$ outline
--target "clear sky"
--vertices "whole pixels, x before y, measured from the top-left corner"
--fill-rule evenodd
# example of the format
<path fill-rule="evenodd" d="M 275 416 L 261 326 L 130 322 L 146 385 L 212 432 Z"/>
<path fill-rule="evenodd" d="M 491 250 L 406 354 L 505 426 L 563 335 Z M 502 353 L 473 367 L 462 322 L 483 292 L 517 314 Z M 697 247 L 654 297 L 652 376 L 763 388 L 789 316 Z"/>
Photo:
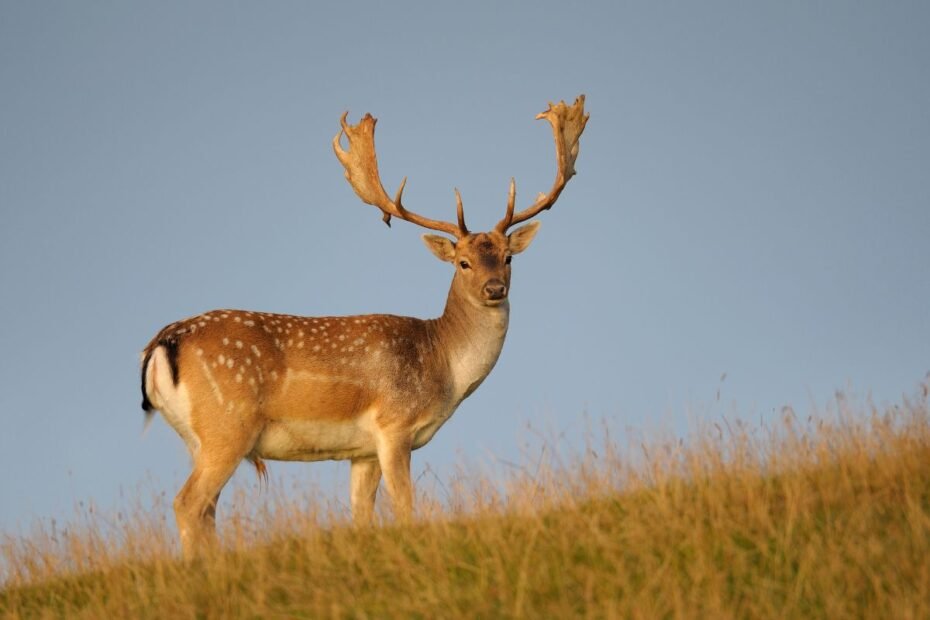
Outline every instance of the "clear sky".
<path fill-rule="evenodd" d="M 443 475 L 461 458 L 518 460 L 533 427 L 564 434 L 568 445 L 583 434 L 584 415 L 635 430 L 730 414 L 765 420 L 789 404 L 801 412 L 826 405 L 838 388 L 888 404 L 915 390 L 930 368 L 930 44 L 927 2 L 474 3 L 0 2 L 0 530 L 14 530 L 35 518 L 64 515 L 81 499 L 112 506 L 143 482 L 172 496 L 189 471 L 183 443 L 160 418 L 143 438 L 138 352 L 164 323 L 221 306 L 308 315 L 386 312 L 426 317 L 440 314 L 452 273 L 420 244 L 421 230 L 402 221 L 386 229 L 375 209 L 358 202 L 329 146 L 342 112 L 377 115 L 381 173 L 389 192 L 407 175 L 406 205 L 432 218 L 454 218 L 453 186 L 461 188 L 470 227 L 488 229 L 504 214 L 508 179 L 516 177 L 520 206 L 553 182 L 554 152 L 549 127 L 533 117 L 551 101 L 586 93 L 591 119 L 582 138 L 576 176 L 549 212 L 531 249 L 514 259 L 511 328 L 501 359 L 488 380 L 414 458 L 414 476 L 429 466 Z M 348 464 L 270 464 L 272 476 L 306 477 L 345 502 Z"/>

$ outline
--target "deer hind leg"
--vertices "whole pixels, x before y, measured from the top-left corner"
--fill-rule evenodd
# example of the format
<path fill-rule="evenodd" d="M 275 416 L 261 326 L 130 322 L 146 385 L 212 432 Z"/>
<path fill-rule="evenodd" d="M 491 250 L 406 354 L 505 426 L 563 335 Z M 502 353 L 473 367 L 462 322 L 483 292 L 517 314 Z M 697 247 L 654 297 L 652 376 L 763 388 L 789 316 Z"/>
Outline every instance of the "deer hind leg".
<path fill-rule="evenodd" d="M 391 500 L 394 513 L 396 518 L 403 522 L 409 521 L 412 515 L 413 507 L 413 487 L 410 474 L 411 442 L 407 439 L 403 439 L 384 437 L 379 443 L 377 451 L 380 467 L 383 473 L 386 488 Z"/>
<path fill-rule="evenodd" d="M 379 462 L 375 459 L 353 459 L 351 463 L 350 488 L 351 507 L 353 519 L 357 525 L 367 525 L 372 522 L 377 491 L 382 472 Z"/>
<path fill-rule="evenodd" d="M 174 509 L 183 552 L 186 558 L 192 557 L 205 547 L 215 546 L 216 540 L 215 528 L 216 508 L 221 491 L 240 463 L 251 451 L 257 438 L 256 434 L 235 435 L 231 433 L 208 435 L 211 440 L 203 441 L 194 459 L 194 470 L 174 500 Z"/>
<path fill-rule="evenodd" d="M 174 509 L 183 552 L 186 558 L 192 557 L 205 548 L 214 546 L 216 542 L 215 529 L 216 505 L 223 487 L 234 472 L 241 459 L 208 462 L 198 457 L 190 476 L 174 500 Z"/>

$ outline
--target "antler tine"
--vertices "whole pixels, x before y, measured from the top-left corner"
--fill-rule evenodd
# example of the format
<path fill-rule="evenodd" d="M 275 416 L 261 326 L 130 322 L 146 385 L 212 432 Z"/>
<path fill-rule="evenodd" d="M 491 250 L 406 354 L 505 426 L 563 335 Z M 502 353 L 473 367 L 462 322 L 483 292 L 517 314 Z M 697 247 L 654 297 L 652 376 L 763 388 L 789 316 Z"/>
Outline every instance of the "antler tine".
<path fill-rule="evenodd" d="M 455 187 L 455 191 L 457 206 L 457 214 L 458 226 L 459 230 L 463 236 L 467 235 L 469 232 L 466 226 L 464 218 L 464 212 L 462 200 L 459 190 Z"/>
<path fill-rule="evenodd" d="M 496 230 L 503 233 L 511 226 L 527 220 L 535 216 L 540 212 L 553 206 L 568 181 L 575 173 L 574 164 L 578 154 L 580 137 L 590 116 L 584 113 L 584 94 L 577 97 L 573 105 L 569 106 L 562 101 L 557 104 L 550 103 L 548 109 L 536 116 L 536 119 L 547 119 L 552 127 L 556 147 L 557 171 L 554 183 L 548 194 L 540 194 L 536 201 L 528 208 L 518 213 L 513 214 L 513 193 L 511 193 L 506 216 L 496 225 Z"/>
<path fill-rule="evenodd" d="M 422 227 L 446 233 L 459 239 L 467 234 L 464 225 L 461 203 L 459 200 L 459 225 L 448 222 L 435 220 L 421 216 L 404 208 L 401 201 L 406 181 L 406 176 L 397 191 L 393 202 L 387 195 L 380 179 L 374 142 L 374 131 L 377 120 L 368 113 L 355 125 L 348 125 L 347 120 L 348 112 L 344 112 L 340 120 L 341 128 L 332 141 L 335 154 L 345 169 L 345 177 L 361 200 L 367 204 L 377 207 L 384 213 L 383 220 L 390 227 L 391 216 L 397 217 Z M 347 137 L 349 144 L 348 150 L 342 149 L 341 140 L 343 134 Z"/>
<path fill-rule="evenodd" d="M 506 214 L 504 219 L 498 225 L 499 232 L 505 232 L 510 223 L 512 222 L 515 204 L 515 179 L 512 177 L 510 181 Z M 506 224 L 502 229 L 500 225 L 506 222 Z"/>

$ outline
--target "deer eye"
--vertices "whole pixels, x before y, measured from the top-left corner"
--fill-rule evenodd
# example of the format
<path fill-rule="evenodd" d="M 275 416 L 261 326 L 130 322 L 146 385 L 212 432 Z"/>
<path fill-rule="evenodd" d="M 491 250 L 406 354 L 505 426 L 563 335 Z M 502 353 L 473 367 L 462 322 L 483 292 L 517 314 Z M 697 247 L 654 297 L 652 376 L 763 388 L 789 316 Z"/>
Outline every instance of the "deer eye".
<path fill-rule="evenodd" d="M 512 260 L 512 255 L 507 255 L 505 259 L 505 263 L 508 265 L 511 264 Z"/>
<path fill-rule="evenodd" d="M 464 270 L 470 269 L 470 265 L 467 261 L 463 260 L 459 262 L 459 266 Z"/>

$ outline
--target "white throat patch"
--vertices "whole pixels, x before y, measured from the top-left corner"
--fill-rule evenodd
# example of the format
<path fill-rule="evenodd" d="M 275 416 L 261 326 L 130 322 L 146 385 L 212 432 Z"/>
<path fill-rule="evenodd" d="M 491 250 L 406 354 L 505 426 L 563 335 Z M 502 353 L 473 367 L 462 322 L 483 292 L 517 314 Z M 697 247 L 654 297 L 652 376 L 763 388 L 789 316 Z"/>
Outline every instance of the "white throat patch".
<path fill-rule="evenodd" d="M 454 401 L 456 405 L 473 392 L 490 373 L 497 361 L 501 352 L 509 324 L 509 302 L 505 303 L 487 313 L 481 329 L 475 330 L 469 340 L 451 348 L 448 354 L 453 378 L 454 392 Z"/>

